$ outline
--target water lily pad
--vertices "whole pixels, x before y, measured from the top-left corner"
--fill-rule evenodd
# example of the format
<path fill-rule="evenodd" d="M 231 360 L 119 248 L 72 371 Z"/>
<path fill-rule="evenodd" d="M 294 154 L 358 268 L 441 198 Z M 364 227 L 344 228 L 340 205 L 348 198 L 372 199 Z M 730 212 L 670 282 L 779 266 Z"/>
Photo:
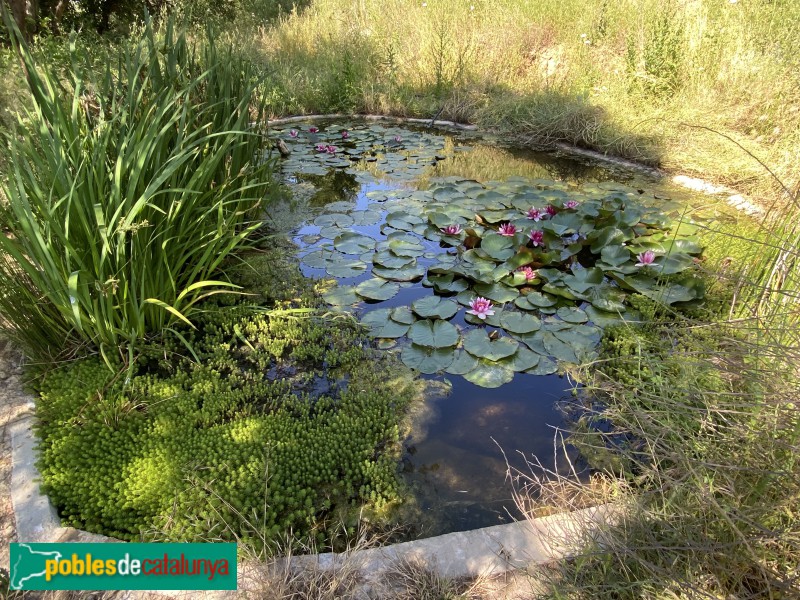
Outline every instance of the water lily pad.
<path fill-rule="evenodd" d="M 451 273 L 441 275 L 433 275 L 429 274 L 427 278 L 428 282 L 434 287 L 435 291 L 442 293 L 457 293 L 469 289 L 469 284 L 467 280 L 461 278 L 457 278 Z"/>
<path fill-rule="evenodd" d="M 458 350 L 455 355 L 455 360 L 446 368 L 446 372 L 455 375 L 463 375 L 471 371 L 477 367 L 479 360 L 464 350 Z"/>
<path fill-rule="evenodd" d="M 519 291 L 515 288 L 497 283 L 490 284 L 478 283 L 473 288 L 476 294 L 499 303 L 509 302 L 515 300 L 519 295 Z"/>
<path fill-rule="evenodd" d="M 399 338 L 407 334 L 409 326 L 406 324 L 402 324 L 397 322 L 391 318 L 391 309 L 379 309 L 367 313 L 360 322 L 370 328 L 370 336 L 378 338 Z"/>
<path fill-rule="evenodd" d="M 372 260 L 375 264 L 388 269 L 397 269 L 411 265 L 416 264 L 415 258 L 411 257 L 399 256 L 389 251 L 382 251 L 375 253 Z"/>
<path fill-rule="evenodd" d="M 477 366 L 472 370 L 464 374 L 464 378 L 476 385 L 486 388 L 497 388 L 513 380 L 514 376 L 514 371 L 506 366 L 491 361 L 483 360 L 479 360 Z"/>
<path fill-rule="evenodd" d="M 399 323 L 404 324 L 410 325 L 416 320 L 412 312 L 408 307 L 402 306 L 391 309 L 390 317 L 395 321 Z"/>
<path fill-rule="evenodd" d="M 353 286 L 338 286 L 323 294 L 323 299 L 331 305 L 340 306 L 352 305 L 360 301 L 359 295 L 357 295 Z"/>
<path fill-rule="evenodd" d="M 511 333 L 522 334 L 534 332 L 541 327 L 541 323 L 539 319 L 532 315 L 516 311 L 504 310 L 500 316 L 500 326 L 507 331 Z"/>
<path fill-rule="evenodd" d="M 545 331 L 542 335 L 542 341 L 546 350 L 549 355 L 554 357 L 560 361 L 576 364 L 580 362 L 571 346 L 560 339 L 553 333 L 549 331 Z"/>
<path fill-rule="evenodd" d="M 521 345 L 512 356 L 505 358 L 499 361 L 499 364 L 505 366 L 514 371 L 519 372 L 527 371 L 538 365 L 541 358 L 541 355 Z"/>
<path fill-rule="evenodd" d="M 342 253 L 349 254 L 359 255 L 374 249 L 376 242 L 373 238 L 356 232 L 345 232 L 334 239 L 334 247 Z"/>
<path fill-rule="evenodd" d="M 360 283 L 356 286 L 355 290 L 358 295 L 371 300 L 382 301 L 387 300 L 396 295 L 399 290 L 399 286 L 395 283 L 387 281 L 383 279 L 373 278 Z"/>
<path fill-rule="evenodd" d="M 547 357 L 542 356 L 538 364 L 538 365 L 531 369 L 524 371 L 528 374 L 543 376 L 552 374 L 558 372 L 558 366 L 554 361 Z"/>
<path fill-rule="evenodd" d="M 436 348 L 443 348 L 457 345 L 460 337 L 458 330 L 453 324 L 443 320 L 437 320 L 433 321 L 428 319 L 415 322 L 410 328 L 408 335 L 413 342 L 421 346 Z"/>
<path fill-rule="evenodd" d="M 455 357 L 455 353 L 453 348 L 440 349 L 428 348 L 414 344 L 404 347 L 401 353 L 401 359 L 405 365 L 422 373 L 427 374 L 433 374 L 444 370 L 451 365 Z"/>
<path fill-rule="evenodd" d="M 342 228 L 346 228 L 351 226 L 354 224 L 354 220 L 350 215 L 342 213 L 332 213 L 328 214 L 324 214 L 317 217 L 314 221 L 314 225 L 321 227 L 336 226 Z"/>
<path fill-rule="evenodd" d="M 414 262 L 403 267 L 391 269 L 375 265 L 373 268 L 373 274 L 382 278 L 395 281 L 412 281 L 420 278 L 424 276 L 426 270 L 424 266 Z"/>
<path fill-rule="evenodd" d="M 415 313 L 422 317 L 426 317 L 442 319 L 448 319 L 455 315 L 459 310 L 459 306 L 455 301 L 443 299 L 437 296 L 429 296 L 417 300 L 412 303 L 412 308 Z"/>
<path fill-rule="evenodd" d="M 585 323 L 588 319 L 588 315 L 582 310 L 576 307 L 562 307 L 557 310 L 557 314 L 560 318 L 569 323 Z"/>
<path fill-rule="evenodd" d="M 379 223 L 382 217 L 381 212 L 374 210 L 364 210 L 362 211 L 357 211 L 350 213 L 353 220 L 353 224 L 357 226 L 367 226 Z"/>
<path fill-rule="evenodd" d="M 519 308 L 527 310 L 550 307 L 557 304 L 558 300 L 549 294 L 543 294 L 537 291 L 532 291 L 524 296 L 515 300 L 515 305 Z"/>
<path fill-rule="evenodd" d="M 425 247 L 421 244 L 415 241 L 411 242 L 404 239 L 393 239 L 389 241 L 389 249 L 396 255 L 402 257 L 417 257 L 425 253 Z"/>
<path fill-rule="evenodd" d="M 303 263 L 312 268 L 319 268 L 323 269 L 328 266 L 331 253 L 329 250 L 323 250 L 321 249 L 310 252 L 301 258 Z"/>
<path fill-rule="evenodd" d="M 481 329 L 473 329 L 464 336 L 463 345 L 464 349 L 474 356 L 494 361 L 510 356 L 516 352 L 520 344 L 511 338 L 505 337 L 494 340 L 490 339 L 485 330 Z"/>
<path fill-rule="evenodd" d="M 516 252 L 514 245 L 513 237 L 504 236 L 494 233 L 489 233 L 482 238 L 480 248 L 491 258 L 500 261 L 504 261 L 512 257 Z"/>

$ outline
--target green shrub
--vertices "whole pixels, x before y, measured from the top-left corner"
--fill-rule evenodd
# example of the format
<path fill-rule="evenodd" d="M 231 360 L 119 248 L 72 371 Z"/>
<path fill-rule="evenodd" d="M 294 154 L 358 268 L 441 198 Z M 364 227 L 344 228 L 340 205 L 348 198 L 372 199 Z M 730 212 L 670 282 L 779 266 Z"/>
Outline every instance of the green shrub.
<path fill-rule="evenodd" d="M 0 212 L 0 288 L 0 310 L 9 322 L 10 333 L 34 360 L 43 360 L 73 350 L 77 344 L 91 344 L 106 357 L 127 345 L 130 355 L 135 344 L 149 335 L 158 335 L 178 321 L 189 322 L 198 300 L 230 285 L 216 279 L 216 272 L 226 257 L 245 244 L 258 224 L 254 220 L 270 188 L 272 163 L 261 156 L 262 136 L 249 125 L 262 114 L 251 102 L 257 88 L 250 67 L 228 50 L 217 49 L 210 33 L 194 46 L 168 22 L 161 37 L 147 24 L 142 41 L 122 47 L 117 57 L 108 57 L 105 77 L 94 77 L 82 66 L 74 43 L 66 79 L 60 79 L 53 70 L 39 70 L 24 44 L 18 49 L 27 70 L 32 103 L 5 142 L 12 166 L 9 178 L 0 189 L 9 201 Z"/>

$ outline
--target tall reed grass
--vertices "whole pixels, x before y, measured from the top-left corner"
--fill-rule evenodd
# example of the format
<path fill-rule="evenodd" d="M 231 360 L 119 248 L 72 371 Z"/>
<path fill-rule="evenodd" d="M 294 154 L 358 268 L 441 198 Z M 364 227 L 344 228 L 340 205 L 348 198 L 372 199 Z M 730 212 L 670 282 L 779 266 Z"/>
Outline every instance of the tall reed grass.
<path fill-rule="evenodd" d="M 139 42 L 124 45 L 116 56 L 108 56 L 105 72 L 100 78 L 87 70 L 73 41 L 65 77 L 51 68 L 40 68 L 18 35 L 14 43 L 26 71 L 31 103 L 4 139 L 11 173 L 0 189 L 7 200 L 0 210 L 0 309 L 9 333 L 34 361 L 58 358 L 84 344 L 99 350 L 108 361 L 120 351 L 128 361 L 137 342 L 171 329 L 176 322 L 189 323 L 199 301 L 208 295 L 236 287 L 218 277 L 219 267 L 228 256 L 247 244 L 271 184 L 271 162 L 262 156 L 262 134 L 249 124 L 260 119 L 264 107 L 254 101 L 261 93 L 252 68 L 229 49 L 218 48 L 210 31 L 195 44 L 169 21 L 158 35 L 148 21 Z"/>
<path fill-rule="evenodd" d="M 268 67 L 271 81 L 270 112 L 276 115 L 331 111 L 345 106 L 356 112 L 386 113 L 405 116 L 452 118 L 495 129 L 530 144 L 551 147 L 555 141 L 563 141 L 707 177 L 758 194 L 773 194 L 777 191 L 759 166 L 719 135 L 684 125 L 700 124 L 732 136 L 797 185 L 800 110 L 800 2 L 701 0 L 686 2 L 654 0 L 589 1 L 445 0 L 317 0 L 273 24 L 256 21 L 257 31 L 238 26 L 237 40 L 243 50 Z"/>

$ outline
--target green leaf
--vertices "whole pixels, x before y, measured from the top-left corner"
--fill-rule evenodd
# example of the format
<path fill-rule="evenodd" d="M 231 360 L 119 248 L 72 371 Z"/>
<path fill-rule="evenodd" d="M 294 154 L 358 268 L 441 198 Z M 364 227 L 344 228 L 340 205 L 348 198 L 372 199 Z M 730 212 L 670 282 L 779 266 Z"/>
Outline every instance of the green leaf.
<path fill-rule="evenodd" d="M 387 281 L 383 279 L 373 278 L 360 283 L 356 286 L 355 290 L 358 295 L 371 300 L 384 301 L 389 299 L 396 295 L 399 290 L 398 284 Z"/>
<path fill-rule="evenodd" d="M 365 273 L 367 266 L 363 261 L 336 252 L 331 254 L 326 268 L 327 273 L 334 277 L 343 278 L 356 277 Z"/>
<path fill-rule="evenodd" d="M 489 299 L 495 302 L 502 303 L 513 301 L 515 299 L 519 296 L 519 291 L 515 288 L 510 287 L 502 284 L 497 283 L 489 284 L 479 283 L 472 287 L 476 294 Z"/>
<path fill-rule="evenodd" d="M 626 241 L 630 238 L 622 231 L 614 226 L 609 226 L 592 232 L 587 235 L 587 239 L 591 244 L 590 248 L 593 253 L 600 253 L 603 247 L 614 245 L 621 245 L 621 243 Z"/>
<path fill-rule="evenodd" d="M 601 251 L 601 258 L 604 263 L 613 267 L 618 267 L 631 261 L 631 252 L 625 247 L 620 245 L 604 246 Z"/>
<path fill-rule="evenodd" d="M 463 375 L 475 369 L 478 364 L 478 359 L 474 357 L 464 350 L 458 350 L 455 355 L 455 360 L 446 368 L 446 372 L 455 375 Z"/>
<path fill-rule="evenodd" d="M 558 300 L 550 295 L 543 294 L 537 291 L 533 291 L 515 300 L 515 305 L 519 308 L 526 310 L 534 310 L 538 308 L 545 308 L 555 306 L 558 302 Z"/>
<path fill-rule="evenodd" d="M 553 333 L 549 331 L 545 331 L 542 335 L 542 341 L 547 353 L 560 361 L 576 364 L 580 363 L 572 347 L 560 339 Z"/>
<path fill-rule="evenodd" d="M 391 309 L 391 318 L 398 323 L 410 325 L 415 321 L 415 317 L 411 311 L 408 307 L 402 306 Z"/>
<path fill-rule="evenodd" d="M 569 323 L 585 323 L 588 319 L 588 315 L 582 310 L 576 307 L 562 307 L 557 310 L 557 316 Z"/>
<path fill-rule="evenodd" d="M 485 330 L 481 329 L 473 329 L 463 338 L 463 346 L 466 351 L 477 357 L 495 361 L 510 356 L 516 352 L 519 346 L 518 342 L 509 338 L 505 337 L 495 340 L 491 340 Z"/>
<path fill-rule="evenodd" d="M 389 240 L 389 249 L 396 255 L 402 257 L 417 257 L 425 253 L 425 247 L 417 242 L 411 242 L 401 239 Z"/>
<path fill-rule="evenodd" d="M 441 293 L 457 293 L 469 289 L 469 284 L 467 280 L 460 278 L 455 278 L 454 274 L 450 273 L 442 275 L 430 275 L 430 269 L 427 278 L 428 282 L 433 286 L 435 291 Z"/>
<path fill-rule="evenodd" d="M 399 323 L 390 318 L 391 313 L 391 309 L 380 309 L 367 312 L 360 322 L 370 328 L 370 336 L 378 338 L 398 338 L 407 334 L 408 330 L 408 325 Z"/>
<path fill-rule="evenodd" d="M 501 327 L 511 333 L 523 334 L 533 332 L 537 330 L 541 327 L 541 321 L 535 316 L 515 311 L 503 310 L 499 317 Z"/>
<path fill-rule="evenodd" d="M 534 250 L 527 248 L 521 248 L 515 255 L 508 259 L 505 265 L 509 272 L 515 271 L 517 268 L 528 265 L 536 260 L 537 254 Z"/>
<path fill-rule="evenodd" d="M 563 283 L 567 285 L 574 294 L 581 296 L 593 287 L 602 283 L 604 278 L 603 272 L 600 268 L 592 267 L 593 268 L 577 269 L 572 273 L 564 275 L 562 279 Z"/>
<path fill-rule="evenodd" d="M 553 374 L 558 371 L 558 365 L 548 357 L 542 357 L 536 367 L 525 371 L 525 373 L 535 375 L 543 376 Z"/>
<path fill-rule="evenodd" d="M 350 215 L 344 214 L 334 213 L 332 214 L 324 214 L 317 217 L 314 221 L 314 225 L 321 227 L 329 227 L 333 226 L 343 228 L 351 227 L 354 223 L 353 219 Z"/>
<path fill-rule="evenodd" d="M 444 349 L 432 349 L 413 344 L 404 347 L 401 353 L 401 359 L 405 365 L 422 373 L 427 374 L 432 374 L 442 371 L 452 364 L 455 358 L 454 349 L 450 348 Z"/>
<path fill-rule="evenodd" d="M 417 264 L 416 261 L 414 263 L 398 268 L 391 269 L 378 266 L 373 266 L 373 275 L 389 280 L 398 281 L 412 281 L 420 278 L 424 276 L 426 270 L 424 266 Z"/>
<path fill-rule="evenodd" d="M 352 232 L 345 232 L 334 239 L 334 247 L 341 252 L 348 254 L 360 255 L 375 248 L 376 241 L 372 238 L 363 234 Z"/>
<path fill-rule="evenodd" d="M 491 258 L 498 261 L 504 261 L 514 256 L 515 252 L 513 238 L 507 236 L 503 236 L 495 233 L 488 233 L 482 238 L 480 248 Z"/>
<path fill-rule="evenodd" d="M 527 371 L 537 365 L 541 359 L 541 355 L 521 345 L 516 352 L 511 356 L 500 360 L 498 364 L 500 364 L 516 372 L 520 372 Z"/>
<path fill-rule="evenodd" d="M 327 292 L 322 295 L 323 299 L 329 304 L 337 306 L 351 305 L 360 301 L 360 299 L 357 295 L 353 286 L 338 286 Z"/>
<path fill-rule="evenodd" d="M 416 264 L 416 260 L 412 257 L 406 257 L 398 256 L 389 251 L 380 251 L 373 255 L 373 259 L 374 264 L 388 269 L 397 269 Z"/>
<path fill-rule="evenodd" d="M 412 309 L 415 313 L 424 318 L 429 317 L 443 319 L 448 319 L 454 316 L 458 312 L 459 308 L 458 304 L 452 300 L 446 300 L 436 296 L 429 296 L 417 300 L 412 303 Z"/>
<path fill-rule="evenodd" d="M 493 362 L 484 360 L 480 360 L 475 368 L 464 375 L 464 378 L 476 385 L 486 388 L 497 388 L 513 380 L 514 375 L 514 371 L 506 366 Z"/>
<path fill-rule="evenodd" d="M 410 339 L 416 344 L 427 347 L 438 348 L 457 346 L 460 336 L 457 328 L 449 322 L 442 320 L 430 321 L 432 320 L 422 320 L 414 323 L 411 327 L 408 334 Z"/>

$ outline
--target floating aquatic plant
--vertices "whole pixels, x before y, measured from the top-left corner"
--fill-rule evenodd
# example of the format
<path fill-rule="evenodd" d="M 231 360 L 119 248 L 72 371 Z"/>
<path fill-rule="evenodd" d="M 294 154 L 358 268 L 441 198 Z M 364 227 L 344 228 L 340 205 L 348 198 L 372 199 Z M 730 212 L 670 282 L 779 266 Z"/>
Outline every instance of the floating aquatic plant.
<path fill-rule="evenodd" d="M 428 190 L 380 189 L 366 193 L 371 203 L 365 210 L 354 210 L 353 203 L 337 202 L 315 220 L 321 239 L 302 261 L 307 265 L 338 277 L 372 276 L 365 281 L 336 288 L 325 297 L 331 304 L 345 308 L 363 301 L 379 302 L 418 282 L 431 289 L 431 295 L 415 300 L 411 306 L 367 312 L 363 319 L 374 337 L 401 341 L 403 362 L 424 373 L 447 372 L 488 388 L 504 384 L 517 372 L 546 375 L 555 371 L 559 362 L 577 364 L 593 359 L 605 325 L 641 318 L 628 301 L 634 293 L 668 305 L 693 302 L 704 298 L 703 282 L 691 272 L 701 248 L 693 225 L 675 211 L 680 205 L 619 184 L 585 184 L 578 188 L 554 181 L 516 179 L 483 184 L 450 177 L 428 180 Z M 372 127 L 349 129 L 347 139 L 339 128 L 319 133 L 329 146 L 335 137 L 343 140 L 349 172 L 358 173 L 356 158 L 362 165 L 372 157 L 390 171 L 416 177 L 419 173 L 403 171 L 414 155 L 432 157 L 424 146 L 425 134 L 409 132 L 404 153 L 392 150 L 394 136 L 389 129 Z M 356 224 L 381 222 L 379 234 L 369 235 L 348 229 Z M 301 153 L 288 164 L 293 168 L 314 155 Z M 340 158 L 321 158 L 320 168 L 330 169 Z M 483 328 L 493 331 L 486 342 L 476 337 Z M 509 354 L 500 357 L 488 349 L 496 346 Z M 465 307 L 462 325 L 457 307 Z M 306 141 L 294 144 L 314 150 Z"/>

